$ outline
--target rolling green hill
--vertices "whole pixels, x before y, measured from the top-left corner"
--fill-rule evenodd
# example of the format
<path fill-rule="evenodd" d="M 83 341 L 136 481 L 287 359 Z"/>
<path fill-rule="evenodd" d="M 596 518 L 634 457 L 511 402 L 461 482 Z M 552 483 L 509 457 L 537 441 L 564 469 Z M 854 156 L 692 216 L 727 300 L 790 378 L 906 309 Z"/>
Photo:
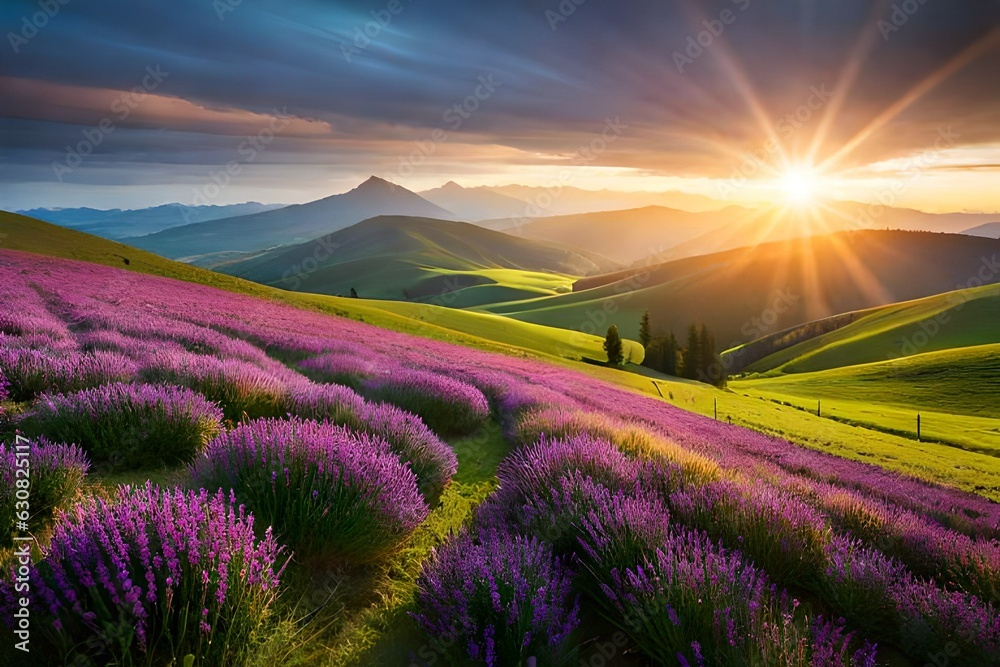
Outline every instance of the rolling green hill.
<path fill-rule="evenodd" d="M 857 319 L 831 331 L 802 341 L 763 357 L 746 367 L 745 372 L 770 375 L 821 371 L 856 364 L 870 363 L 894 358 L 966 347 L 1000 343 L 1000 286 L 995 284 L 932 296 L 857 313 Z M 755 341 L 741 348 L 727 351 L 724 355 L 738 355 L 743 349 L 748 356 L 756 356 L 752 348 L 766 341 Z M 796 333 L 792 330 L 784 335 L 790 338 Z"/>
<path fill-rule="evenodd" d="M 483 307 L 523 321 L 590 332 L 599 331 L 613 321 L 626 336 L 636 338 L 641 314 L 649 308 L 654 330 L 681 332 L 693 321 L 704 322 L 714 332 L 721 347 L 734 347 L 773 332 L 846 312 L 861 310 L 950 291 L 978 280 L 979 273 L 990 283 L 1000 282 L 1000 272 L 988 270 L 1000 252 L 1000 240 L 920 232 L 860 231 L 776 242 L 611 274 L 582 279 L 574 284 L 574 293 Z"/>
<path fill-rule="evenodd" d="M 288 206 L 279 209 L 174 227 L 157 233 L 128 239 L 131 244 L 169 258 L 187 261 L 212 269 L 235 253 L 254 254 L 271 248 L 305 242 L 330 232 L 346 228 L 363 220 L 380 215 L 412 215 L 452 219 L 454 215 L 402 187 L 373 176 L 353 190 L 308 203 Z"/>
<path fill-rule="evenodd" d="M 757 359 L 743 370 L 747 377 L 729 381 L 734 392 L 816 411 L 820 400 L 826 417 L 894 433 L 915 436 L 917 412 L 921 413 L 921 438 L 996 456 L 1000 454 L 1000 332 L 1000 285 L 987 285 L 896 304 L 804 325 L 726 352 L 723 357 Z M 793 344 L 782 348 L 782 341 L 797 341 Z M 826 322 L 835 327 L 827 331 Z"/>
<path fill-rule="evenodd" d="M 510 354 L 530 354 L 559 357 L 604 359 L 603 338 L 577 335 L 567 331 L 521 323 L 506 323 L 490 316 L 431 305 L 399 304 L 399 313 L 393 311 L 393 303 L 290 292 L 262 285 L 171 260 L 125 245 L 16 214 L 0 211 L 0 249 L 10 249 L 113 266 L 132 271 L 168 277 L 268 299 L 300 307 L 367 322 L 386 328 Z M 626 341 L 635 362 L 642 359 L 642 348 L 637 342 Z M 475 330 L 483 336 L 466 333 Z"/>
<path fill-rule="evenodd" d="M 750 396 L 779 401 L 813 411 L 822 403 L 822 412 L 826 417 L 898 434 L 914 436 L 916 429 L 916 414 L 921 413 L 921 439 L 949 444 L 973 451 L 1000 457 L 1000 359 L 1000 343 L 929 352 L 894 360 L 852 365 L 826 370 L 731 381 L 730 386 L 734 391 Z"/>
<path fill-rule="evenodd" d="M 322 294 L 347 295 L 353 287 L 364 298 L 418 300 L 438 297 L 442 305 L 450 305 L 460 297 L 463 304 L 476 305 L 493 301 L 527 298 L 569 291 L 574 277 L 616 269 L 615 263 L 602 257 L 546 243 L 525 240 L 462 222 L 403 216 L 379 216 L 307 243 L 271 251 L 254 258 L 218 267 L 222 272 L 273 286 Z M 498 292 L 479 291 L 476 297 L 460 296 L 463 291 L 482 287 L 504 288 Z"/>

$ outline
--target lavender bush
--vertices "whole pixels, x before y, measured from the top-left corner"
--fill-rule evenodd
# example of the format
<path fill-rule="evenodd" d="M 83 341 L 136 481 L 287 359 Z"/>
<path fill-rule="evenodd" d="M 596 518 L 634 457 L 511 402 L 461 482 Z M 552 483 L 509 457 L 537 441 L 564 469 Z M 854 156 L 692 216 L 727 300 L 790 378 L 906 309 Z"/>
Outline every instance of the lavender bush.
<path fill-rule="evenodd" d="M 420 416 L 431 429 L 443 435 L 466 434 L 481 426 L 489 416 L 489 405 L 484 395 L 476 388 L 466 383 L 433 373 L 407 369 L 399 369 L 367 379 L 361 386 L 360 391 L 365 397 L 373 401 L 387 402 Z"/>
<path fill-rule="evenodd" d="M 466 532 L 452 539 L 426 563 L 418 581 L 418 613 L 412 614 L 417 623 L 452 661 L 497 667 L 528 664 L 531 657 L 538 667 L 573 665 L 574 654 L 569 640 L 578 623 L 578 606 L 571 594 L 571 576 L 561 561 L 554 559 L 550 549 L 538 540 L 485 530 L 477 538 Z"/>
<path fill-rule="evenodd" d="M 69 394 L 43 395 L 32 410 L 25 415 L 23 426 L 29 433 L 43 435 L 54 441 L 79 443 L 93 462 L 118 470 L 171 465 L 189 462 L 221 428 L 222 413 L 215 405 L 196 392 L 180 387 L 117 383 Z"/>
<path fill-rule="evenodd" d="M 321 385 L 300 385 L 290 393 L 290 412 L 300 417 L 346 426 L 352 431 L 369 434 L 385 441 L 404 463 L 408 462 L 417 478 L 420 491 L 430 505 L 435 505 L 458 468 L 457 458 L 453 450 L 425 425 L 419 417 L 391 405 L 367 402 L 348 388 L 338 385 L 325 384 Z"/>
<path fill-rule="evenodd" d="M 136 366 L 131 360 L 117 353 L 100 351 L 82 355 L 76 352 L 59 352 L 22 348 L 0 349 L 0 373 L 5 377 L 9 398 L 15 401 L 28 401 L 45 392 L 52 393 L 75 391 L 107 383 L 131 380 L 136 372 Z"/>
<path fill-rule="evenodd" d="M 19 480 L 30 480 L 26 502 L 29 514 L 26 520 L 29 532 L 36 533 L 44 529 L 49 523 L 56 511 L 65 509 L 76 496 L 89 468 L 89 463 L 80 448 L 74 445 L 52 444 L 41 438 L 25 445 L 26 449 L 19 449 L 13 444 L 0 443 L 0 547 L 11 545 L 15 521 L 20 521 L 18 502 Z"/>
<path fill-rule="evenodd" d="M 249 362 L 238 359 L 224 359 L 188 353 L 175 354 L 159 354 L 147 362 L 141 370 L 142 378 L 151 382 L 184 386 L 196 391 L 218 404 L 222 409 L 226 419 L 236 422 L 244 418 L 277 417 L 285 414 L 287 409 L 289 386 L 289 379 L 274 372 L 267 371 Z M 291 382 L 305 379 L 292 377 Z M 284 369 L 289 377 L 292 372 Z"/>
<path fill-rule="evenodd" d="M 426 517 L 429 510 L 417 488 L 416 477 L 383 440 L 326 423 L 295 419 L 246 422 L 212 440 L 204 456 L 191 467 L 196 484 L 209 488 L 233 489 L 238 497 L 261 521 L 273 526 L 280 539 L 302 557 L 310 560 L 364 562 L 382 557 L 396 548 Z"/>
<path fill-rule="evenodd" d="M 578 472 L 609 488 L 616 489 L 634 483 L 635 464 L 608 442 L 585 435 L 566 439 L 551 439 L 544 437 L 536 444 L 520 448 L 503 460 L 499 466 L 497 474 L 500 484 L 497 498 L 508 503 L 518 503 L 555 487 L 560 477 Z"/>
<path fill-rule="evenodd" d="M 255 538 L 252 518 L 220 492 L 216 494 L 146 487 L 137 489 L 122 487 L 113 502 L 91 498 L 74 507 L 56 526 L 45 558 L 30 570 L 30 581 L 36 607 L 33 611 L 39 633 L 52 629 L 51 647 L 61 649 L 61 660 L 72 659 L 88 664 L 140 665 L 180 663 L 191 654 L 199 665 L 225 665 L 239 663 L 239 657 L 249 651 L 275 597 L 279 581 L 279 547 L 268 530 L 261 541 Z M 1 606 L 10 606 L 12 593 L 9 581 L 0 586 Z"/>
<path fill-rule="evenodd" d="M 830 539 L 831 532 L 823 516 L 809 506 L 790 495 L 753 481 L 720 480 L 670 497 L 670 504 L 679 522 L 706 531 L 714 538 L 720 539 L 732 548 L 738 548 L 777 580 L 787 584 L 815 581 L 826 562 L 825 549 Z"/>
<path fill-rule="evenodd" d="M 356 353 L 342 352 L 329 352 L 298 362 L 297 367 L 302 373 L 313 380 L 318 382 L 339 384 L 349 386 L 356 389 L 360 388 L 364 381 L 381 372 L 387 371 L 395 365 L 387 359 L 376 361 Z"/>

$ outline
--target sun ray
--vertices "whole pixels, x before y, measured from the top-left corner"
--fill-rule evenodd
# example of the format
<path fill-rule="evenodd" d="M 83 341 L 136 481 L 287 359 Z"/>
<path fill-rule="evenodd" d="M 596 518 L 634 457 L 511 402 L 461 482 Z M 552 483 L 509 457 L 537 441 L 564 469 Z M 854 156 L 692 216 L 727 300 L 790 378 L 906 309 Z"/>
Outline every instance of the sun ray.
<path fill-rule="evenodd" d="M 978 58 L 1000 45 L 1000 27 L 997 27 L 955 56 L 945 64 L 937 69 L 912 88 L 902 97 L 882 112 L 832 155 L 819 164 L 819 170 L 826 171 L 832 168 L 880 129 L 921 98 L 957 72 Z"/>
<path fill-rule="evenodd" d="M 832 97 L 825 108 L 806 156 L 808 162 L 812 163 L 826 139 L 830 129 L 844 105 L 863 65 L 877 42 L 877 38 L 880 34 L 875 17 L 884 14 L 892 0 L 881 0 L 872 4 L 868 19 L 864 25 L 852 50 L 851 55 L 840 74 L 834 88 Z"/>
<path fill-rule="evenodd" d="M 754 119 L 768 140 L 774 142 L 778 150 L 778 156 L 783 166 L 787 166 L 788 161 L 777 135 L 776 130 L 748 78 L 722 37 L 712 45 L 711 53 L 720 64 L 736 90 L 748 107 Z M 681 6 L 688 15 L 698 17 L 691 21 L 693 28 L 702 25 L 701 21 L 708 18 L 701 9 L 688 2 L 682 2 Z"/>

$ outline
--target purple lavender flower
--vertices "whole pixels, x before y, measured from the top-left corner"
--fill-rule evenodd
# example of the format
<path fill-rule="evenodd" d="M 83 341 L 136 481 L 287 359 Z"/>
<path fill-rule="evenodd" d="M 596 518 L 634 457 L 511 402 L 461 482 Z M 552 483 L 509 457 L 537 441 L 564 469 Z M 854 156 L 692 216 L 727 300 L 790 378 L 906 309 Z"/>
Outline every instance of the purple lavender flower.
<path fill-rule="evenodd" d="M 196 483 L 209 488 L 232 489 L 259 519 L 273 526 L 280 538 L 304 558 L 327 560 L 338 559 L 360 562 L 382 557 L 397 547 L 426 517 L 429 510 L 417 488 L 416 477 L 383 440 L 326 423 L 297 420 L 261 420 L 244 423 L 216 438 L 191 469 Z"/>
<path fill-rule="evenodd" d="M 279 547 L 268 530 L 260 541 L 254 536 L 253 519 L 221 493 L 166 491 L 148 485 L 138 489 L 121 488 L 113 501 L 87 499 L 58 521 L 43 561 L 31 567 L 30 581 L 34 594 L 40 633 L 53 626 L 59 639 L 51 644 L 65 646 L 97 663 L 147 662 L 153 649 L 166 652 L 165 657 L 179 660 L 189 653 L 212 665 L 236 662 L 276 596 L 280 573 L 278 563 Z M 205 634 L 184 631 L 194 614 L 209 626 Z M 0 599 L 12 595 L 10 584 L 0 586 Z"/>
<path fill-rule="evenodd" d="M 55 441 L 79 443 L 93 462 L 108 465 L 116 469 L 127 469 L 189 462 L 221 428 L 222 413 L 215 405 L 193 391 L 178 387 L 114 383 L 70 394 L 43 395 L 32 410 L 26 414 L 23 425 L 29 433 L 42 434 Z"/>
<path fill-rule="evenodd" d="M 484 395 L 474 386 L 438 374 L 410 369 L 394 369 L 370 378 L 361 385 L 360 392 L 369 400 L 387 402 L 420 416 L 429 427 L 441 434 L 467 434 L 482 425 L 489 416 L 489 405 Z"/>
<path fill-rule="evenodd" d="M 484 663 L 489 667 L 522 664 L 531 656 L 541 665 L 558 665 L 573 661 L 570 638 L 578 623 L 578 605 L 572 596 L 570 573 L 541 541 L 486 530 L 477 537 L 465 532 L 452 539 L 426 562 L 418 582 L 417 600 L 419 612 L 412 614 L 417 623 L 437 645 L 456 660 L 467 658 Z"/>
<path fill-rule="evenodd" d="M 12 542 L 10 530 L 15 527 L 17 502 L 16 485 L 17 479 L 30 479 L 30 486 L 27 506 L 31 509 L 27 523 L 29 532 L 36 533 L 46 527 L 55 513 L 66 508 L 75 499 L 89 468 L 89 463 L 80 448 L 74 445 L 53 444 L 42 438 L 29 442 L 26 449 L 17 449 L 12 445 L 0 443 L 0 525 L 5 529 L 0 534 L 0 546 L 10 546 Z"/>

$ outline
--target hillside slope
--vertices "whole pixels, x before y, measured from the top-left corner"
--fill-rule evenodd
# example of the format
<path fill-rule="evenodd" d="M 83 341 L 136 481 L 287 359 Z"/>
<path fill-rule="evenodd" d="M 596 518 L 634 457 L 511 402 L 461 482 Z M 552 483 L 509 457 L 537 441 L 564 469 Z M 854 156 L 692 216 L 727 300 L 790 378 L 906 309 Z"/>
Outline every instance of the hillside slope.
<path fill-rule="evenodd" d="M 176 227 L 154 234 L 129 240 L 136 246 L 172 259 L 180 259 L 210 267 L 233 257 L 233 253 L 254 253 L 278 246 L 304 242 L 378 215 L 408 215 L 454 219 L 454 215 L 406 189 L 373 176 L 354 190 L 305 204 L 289 206 L 276 210 Z"/>
<path fill-rule="evenodd" d="M 921 440 L 944 443 L 992 456 L 1000 455 L 1000 343 L 926 352 L 903 358 L 851 365 L 827 370 L 771 376 L 755 376 L 730 382 L 730 388 L 738 393 L 796 406 L 811 411 L 821 409 L 824 417 L 900 435 L 916 437 L 918 413 Z"/>
<path fill-rule="evenodd" d="M 993 284 L 891 305 L 859 313 L 855 320 L 831 331 L 806 339 L 761 358 L 746 367 L 746 373 L 783 374 L 813 372 L 919 354 L 1000 343 L 1000 285 Z M 739 349 L 753 348 L 765 341 L 755 341 Z M 739 348 L 725 354 L 738 355 Z M 757 356 L 748 351 L 747 356 Z"/>
<path fill-rule="evenodd" d="M 16 214 L 0 211 L 0 248 L 83 261 L 126 269 L 134 272 L 161 276 L 263 298 L 297 307 L 367 322 L 385 328 L 435 339 L 449 341 L 472 347 L 522 356 L 526 354 L 570 358 L 603 358 L 602 337 L 573 335 L 563 330 L 523 323 L 502 326 L 495 319 L 482 314 L 423 304 L 418 311 L 404 310 L 399 314 L 383 307 L 392 303 L 289 292 L 163 258 L 139 249 Z M 635 361 L 642 359 L 642 347 L 632 341 L 626 343 Z"/>
<path fill-rule="evenodd" d="M 702 321 L 715 332 L 720 348 L 733 347 L 775 331 L 842 313 L 875 307 L 955 290 L 981 279 L 988 283 L 1000 283 L 1000 271 L 993 269 L 1000 254 L 1000 241 L 966 236 L 910 232 L 862 231 L 791 240 L 665 263 L 653 267 L 582 279 L 573 286 L 575 293 L 486 307 L 491 312 L 503 313 L 521 320 L 585 331 L 599 331 L 610 322 L 617 323 L 624 336 L 637 337 L 640 315 L 649 308 L 654 330 L 681 332 L 693 321 Z"/>
<path fill-rule="evenodd" d="M 271 301 L 360 320 L 390 329 L 522 357 L 540 357 L 627 389 L 625 396 L 650 396 L 689 411 L 711 415 L 714 405 L 718 405 L 720 417 L 774 436 L 789 438 L 807 448 L 884 467 L 892 471 L 947 484 L 1000 500 L 1000 468 L 996 458 L 890 434 L 861 429 L 767 401 L 762 401 L 694 382 L 662 377 L 654 379 L 570 360 L 567 345 L 593 344 L 589 355 L 596 357 L 601 340 L 581 335 L 568 335 L 565 331 L 507 321 L 490 322 L 476 313 L 424 305 L 337 298 L 286 292 L 167 260 L 115 243 L 12 214 L 0 213 L 0 249 L 13 248 L 59 257 L 68 257 L 222 288 L 229 291 L 260 296 Z M 706 433 L 714 429 L 727 433 L 741 432 L 733 425 L 707 420 L 699 421 L 699 438 L 716 437 Z M 494 342 L 508 336 L 511 328 L 523 333 L 524 346 Z M 551 351 L 540 352 L 538 336 L 550 335 Z M 459 332 L 481 326 L 483 338 Z M 123 256 L 130 258 L 130 264 L 123 267 Z M 399 308 L 401 316 L 386 311 Z"/>
<path fill-rule="evenodd" d="M 509 288 L 505 293 L 509 299 L 550 294 L 560 285 L 567 292 L 573 282 L 570 277 L 603 272 L 615 267 L 614 263 L 604 258 L 545 243 L 524 240 L 467 223 L 414 217 L 380 216 L 304 244 L 272 251 L 251 259 L 218 267 L 223 272 L 277 287 L 323 294 L 348 295 L 353 287 L 364 298 L 409 300 L 448 294 L 476 286 L 501 286 Z"/>
<path fill-rule="evenodd" d="M 991 222 L 962 231 L 961 233 L 976 236 L 981 236 L 989 238 L 1000 238 L 1000 222 Z"/>

